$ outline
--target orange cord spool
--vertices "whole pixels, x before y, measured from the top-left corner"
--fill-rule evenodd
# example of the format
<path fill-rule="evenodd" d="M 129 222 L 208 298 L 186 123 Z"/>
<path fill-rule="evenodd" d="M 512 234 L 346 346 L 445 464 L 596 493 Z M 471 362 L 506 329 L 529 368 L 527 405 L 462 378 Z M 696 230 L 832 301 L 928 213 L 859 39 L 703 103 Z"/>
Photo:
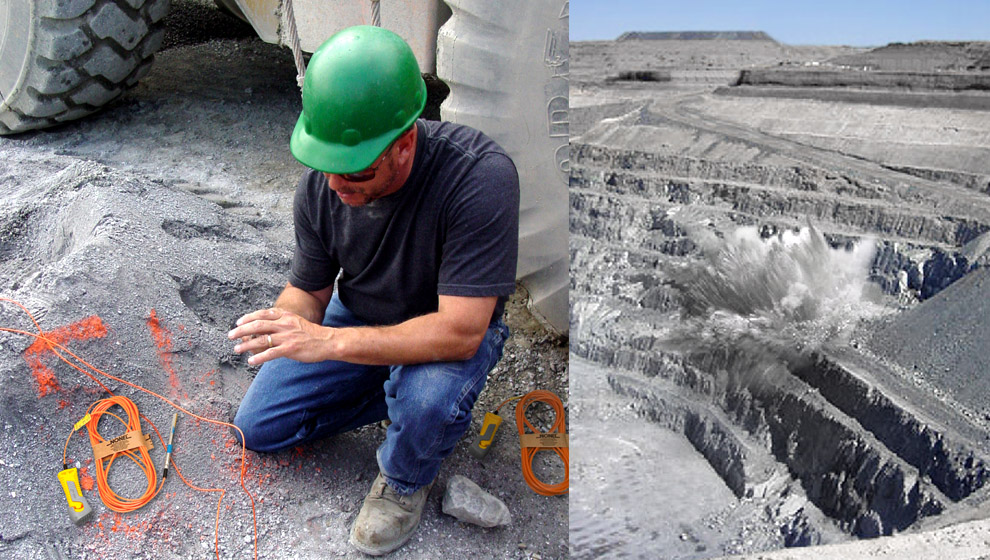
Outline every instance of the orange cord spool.
<path fill-rule="evenodd" d="M 146 447 L 140 445 L 134 449 L 117 452 L 102 458 L 96 457 L 96 477 L 100 496 L 104 504 L 111 510 L 122 513 L 128 513 L 141 508 L 157 495 L 161 488 L 157 484 L 157 472 Z M 111 397 L 97 401 L 90 407 L 89 413 L 92 417 L 86 425 L 91 445 L 95 448 L 107 440 L 98 432 L 99 419 L 105 414 L 115 417 L 125 425 L 125 432 L 141 431 L 140 418 L 136 405 L 125 396 L 111 396 Z M 143 494 L 137 498 L 131 499 L 122 497 L 111 489 L 108 482 L 108 473 L 114 462 L 119 456 L 125 456 L 138 465 L 147 478 L 147 485 Z M 121 407 L 127 415 L 127 421 L 106 411 L 115 405 Z"/>
<path fill-rule="evenodd" d="M 521 440 L 521 454 L 523 475 L 528 485 L 539 494 L 547 496 L 553 496 L 567 493 L 569 484 L 569 454 L 565 441 L 564 446 L 548 447 L 540 447 L 526 446 L 523 442 L 527 427 L 531 434 L 558 434 L 554 439 L 562 439 L 566 436 L 565 415 L 563 404 L 560 398 L 552 392 L 544 390 L 534 390 L 524 396 L 516 406 L 516 424 Z M 539 480 L 533 472 L 532 465 L 535 455 L 542 449 L 551 449 L 557 453 L 564 465 L 564 480 L 556 484 L 547 484 Z M 549 404 L 555 412 L 555 418 L 549 432 L 540 432 L 532 425 L 526 417 L 526 411 L 530 404 L 536 402 L 543 402 Z"/>

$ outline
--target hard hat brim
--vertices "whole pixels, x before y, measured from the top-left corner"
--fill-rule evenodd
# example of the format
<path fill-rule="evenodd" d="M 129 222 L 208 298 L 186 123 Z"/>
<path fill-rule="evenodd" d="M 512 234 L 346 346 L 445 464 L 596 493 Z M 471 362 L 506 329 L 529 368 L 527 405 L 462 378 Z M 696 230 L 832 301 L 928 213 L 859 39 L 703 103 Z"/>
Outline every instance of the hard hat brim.
<path fill-rule="evenodd" d="M 306 130 L 306 116 L 304 111 L 299 117 L 290 139 L 290 152 L 299 162 L 308 167 L 323 172 L 337 174 L 355 173 L 366 169 L 374 163 L 387 147 L 415 122 L 425 107 L 427 94 L 425 83 L 420 77 L 420 90 L 418 94 L 419 107 L 403 126 L 377 137 L 362 141 L 353 146 L 349 146 L 323 140 Z"/>
<path fill-rule="evenodd" d="M 368 168 L 395 138 L 387 135 L 364 141 L 354 146 L 348 146 L 324 141 L 308 133 L 305 129 L 304 116 L 300 115 L 290 140 L 290 150 L 292 154 L 299 162 L 308 167 L 322 172 L 338 174 L 355 173 Z"/>

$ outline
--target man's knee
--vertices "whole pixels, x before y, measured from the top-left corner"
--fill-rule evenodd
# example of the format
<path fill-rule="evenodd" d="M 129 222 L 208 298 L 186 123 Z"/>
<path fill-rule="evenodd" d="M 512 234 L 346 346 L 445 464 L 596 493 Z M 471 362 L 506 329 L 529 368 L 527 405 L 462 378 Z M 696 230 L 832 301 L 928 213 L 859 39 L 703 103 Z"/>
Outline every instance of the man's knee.
<path fill-rule="evenodd" d="M 230 428 L 239 443 L 243 442 L 246 448 L 258 452 L 268 452 L 277 451 L 284 438 L 279 439 L 277 432 L 280 426 L 279 417 L 273 414 L 273 407 L 278 401 L 273 399 L 271 383 L 265 383 L 259 387 L 254 385 L 261 379 L 270 378 L 278 378 L 280 369 L 290 364 L 291 360 L 279 359 L 264 364 L 242 400 L 232 422 L 236 428 Z"/>
<path fill-rule="evenodd" d="M 456 420 L 457 416 L 463 415 L 463 412 L 459 411 L 459 403 L 447 398 L 435 395 L 416 395 L 403 399 L 399 421 L 411 421 L 422 425 L 439 426 L 449 424 Z"/>
<path fill-rule="evenodd" d="M 401 391 L 401 395 L 390 405 L 390 416 L 400 423 L 406 421 L 424 425 L 442 426 L 458 422 L 469 416 L 474 403 L 484 385 L 487 372 L 472 372 L 467 376 L 454 375 L 441 364 L 423 366 L 406 378 L 415 381 Z"/>
<path fill-rule="evenodd" d="M 285 437 L 280 437 L 277 433 L 277 422 L 272 418 L 267 418 L 256 412 L 251 410 L 242 403 L 233 420 L 233 425 L 237 428 L 230 428 L 238 443 L 243 443 L 247 449 L 257 452 L 277 452 L 286 446 Z"/>
<path fill-rule="evenodd" d="M 233 421 L 233 427 L 231 431 L 239 444 L 243 444 L 248 450 L 259 451 L 258 446 L 259 438 L 261 431 L 259 422 L 249 414 L 245 413 L 243 407 L 238 410 Z"/>

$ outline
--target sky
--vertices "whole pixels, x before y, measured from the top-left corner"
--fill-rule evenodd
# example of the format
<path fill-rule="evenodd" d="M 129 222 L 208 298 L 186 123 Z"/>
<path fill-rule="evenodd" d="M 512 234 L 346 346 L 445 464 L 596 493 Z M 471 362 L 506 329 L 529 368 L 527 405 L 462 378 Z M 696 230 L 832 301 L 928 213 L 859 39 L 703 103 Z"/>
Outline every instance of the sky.
<path fill-rule="evenodd" d="M 794 45 L 832 45 L 879 46 L 894 42 L 909 42 L 921 40 L 990 40 L 990 0 L 734 0 L 570 0 L 569 5 L 570 41 L 611 40 L 626 31 L 764 31 L 779 42 Z"/>

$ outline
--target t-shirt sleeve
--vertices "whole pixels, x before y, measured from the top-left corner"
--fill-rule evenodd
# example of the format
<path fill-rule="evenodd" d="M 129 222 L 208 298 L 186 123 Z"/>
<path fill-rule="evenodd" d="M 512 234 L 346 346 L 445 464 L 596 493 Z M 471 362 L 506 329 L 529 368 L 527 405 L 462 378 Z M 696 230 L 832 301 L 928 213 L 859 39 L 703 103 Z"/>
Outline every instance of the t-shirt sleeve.
<path fill-rule="evenodd" d="M 317 291 L 333 284 L 340 269 L 339 264 L 327 250 L 331 245 L 331 240 L 323 239 L 332 229 L 323 221 L 328 219 L 319 196 L 320 192 L 317 172 L 310 171 L 304 174 L 297 186 L 294 198 L 293 213 L 295 236 L 295 249 L 288 281 L 294 286 L 307 291 Z"/>
<path fill-rule="evenodd" d="M 506 296 L 514 292 L 518 250 L 519 180 L 514 164 L 505 154 L 492 152 L 482 156 L 463 177 L 448 210 L 437 289 L 439 295 L 467 296 L 471 297 Z"/>

